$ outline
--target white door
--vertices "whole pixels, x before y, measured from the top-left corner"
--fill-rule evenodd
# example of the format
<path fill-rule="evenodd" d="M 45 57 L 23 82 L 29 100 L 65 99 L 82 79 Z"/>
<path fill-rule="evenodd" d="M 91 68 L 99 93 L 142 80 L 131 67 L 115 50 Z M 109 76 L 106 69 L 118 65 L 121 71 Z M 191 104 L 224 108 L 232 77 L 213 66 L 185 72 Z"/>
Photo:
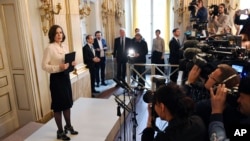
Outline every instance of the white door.
<path fill-rule="evenodd" d="M 26 72 L 26 62 L 24 61 L 26 56 L 24 55 L 25 53 L 24 41 L 22 39 L 22 34 L 20 28 L 19 16 L 18 9 L 16 5 L 16 0 L 0 0 L 0 137 L 10 131 L 12 131 L 18 127 L 23 125 L 34 119 L 34 114 L 32 114 L 33 105 L 31 101 L 32 95 L 30 91 L 30 85 L 27 76 L 30 76 Z"/>
<path fill-rule="evenodd" d="M 16 107 L 12 82 L 11 73 L 9 63 L 9 61 L 6 48 L 7 47 L 5 43 L 6 40 L 4 35 L 3 24 L 3 20 L 4 19 L 0 18 L 0 137 L 12 131 L 18 127 L 18 120 L 17 111 Z M 1 8 L 2 10 L 2 6 L 1 4 Z M 1 10 L 1 14 L 2 16 L 2 12 Z"/>

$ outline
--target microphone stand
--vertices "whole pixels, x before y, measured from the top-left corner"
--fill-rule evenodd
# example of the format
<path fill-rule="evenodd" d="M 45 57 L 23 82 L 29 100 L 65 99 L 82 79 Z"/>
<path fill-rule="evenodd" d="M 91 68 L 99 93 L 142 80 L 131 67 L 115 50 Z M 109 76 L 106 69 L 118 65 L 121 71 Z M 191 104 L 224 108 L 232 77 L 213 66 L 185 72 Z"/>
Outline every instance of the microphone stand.
<path fill-rule="evenodd" d="M 126 82 L 121 80 L 114 79 L 114 81 L 118 83 L 118 85 L 119 85 L 124 89 L 123 94 L 123 100 L 121 100 L 118 96 L 114 95 L 115 97 L 115 101 L 116 101 L 118 105 L 117 110 L 117 116 L 121 116 L 120 108 L 123 108 L 124 110 L 123 116 L 124 118 L 124 141 L 126 141 L 126 111 L 133 114 L 132 116 L 133 130 L 133 137 L 132 135 L 133 141 L 136 141 L 136 128 L 138 125 L 136 118 L 137 115 L 136 110 L 136 97 L 135 88 L 133 91 Z M 132 98 L 133 102 L 130 101 L 131 107 L 130 109 L 130 107 L 126 105 L 126 99 L 125 94 L 128 93 L 133 93 Z"/>

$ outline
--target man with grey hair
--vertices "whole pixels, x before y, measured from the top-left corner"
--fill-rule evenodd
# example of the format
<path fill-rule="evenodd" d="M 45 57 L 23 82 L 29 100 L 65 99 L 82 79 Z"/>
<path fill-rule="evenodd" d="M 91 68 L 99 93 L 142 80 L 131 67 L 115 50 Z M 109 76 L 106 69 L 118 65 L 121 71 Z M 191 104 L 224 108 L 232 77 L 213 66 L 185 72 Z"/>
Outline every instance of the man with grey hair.
<path fill-rule="evenodd" d="M 119 80 L 124 80 L 125 82 L 126 68 L 126 64 L 128 60 L 127 56 L 128 54 L 128 50 L 131 44 L 131 39 L 127 37 L 126 38 L 125 29 L 123 28 L 121 28 L 119 32 L 120 36 L 116 38 L 115 37 L 114 44 L 114 48 L 113 55 L 114 59 L 117 63 L 117 71 L 116 78 Z"/>

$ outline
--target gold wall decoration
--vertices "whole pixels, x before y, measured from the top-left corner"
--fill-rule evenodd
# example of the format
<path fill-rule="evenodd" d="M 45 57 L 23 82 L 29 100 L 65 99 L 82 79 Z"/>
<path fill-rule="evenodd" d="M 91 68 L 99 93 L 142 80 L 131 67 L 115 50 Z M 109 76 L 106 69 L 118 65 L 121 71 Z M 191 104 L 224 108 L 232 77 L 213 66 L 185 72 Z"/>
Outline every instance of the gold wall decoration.
<path fill-rule="evenodd" d="M 90 0 L 85 1 L 83 0 L 79 0 L 79 4 L 80 10 L 79 8 L 80 19 L 84 19 L 82 18 L 89 16 L 91 12 L 90 1 Z"/>
<path fill-rule="evenodd" d="M 59 2 L 56 6 L 56 10 L 54 11 L 53 7 L 52 0 L 41 0 L 42 4 L 39 8 L 42 24 L 42 29 L 44 33 L 44 35 L 46 35 L 48 31 L 50 26 L 53 25 L 54 15 L 58 15 L 60 12 L 61 8 L 62 8 L 60 3 Z"/>
<path fill-rule="evenodd" d="M 227 9 L 230 11 L 231 10 L 236 10 L 238 8 L 238 4 L 236 3 L 234 7 L 231 6 L 231 4 L 230 0 L 225 0 L 225 4 L 227 5 Z"/>
<path fill-rule="evenodd" d="M 179 25 L 182 23 L 182 17 L 184 13 L 185 11 L 186 13 L 187 8 L 188 7 L 184 6 L 182 1 L 181 0 L 177 1 L 177 3 L 175 7 L 178 7 L 176 8 L 173 7 L 173 9 L 174 13 L 178 14 L 178 17 L 177 21 Z"/>
<path fill-rule="evenodd" d="M 110 47 L 110 51 L 114 50 L 113 49 L 113 44 L 115 36 L 115 32 L 116 20 L 118 20 L 118 23 L 121 28 L 122 26 L 121 19 L 125 12 L 125 11 L 122 7 L 121 3 L 117 2 L 117 0 L 103 0 L 103 2 L 101 6 L 102 10 L 101 11 L 102 16 L 102 20 L 105 31 L 105 37 L 107 41 L 108 46 Z"/>

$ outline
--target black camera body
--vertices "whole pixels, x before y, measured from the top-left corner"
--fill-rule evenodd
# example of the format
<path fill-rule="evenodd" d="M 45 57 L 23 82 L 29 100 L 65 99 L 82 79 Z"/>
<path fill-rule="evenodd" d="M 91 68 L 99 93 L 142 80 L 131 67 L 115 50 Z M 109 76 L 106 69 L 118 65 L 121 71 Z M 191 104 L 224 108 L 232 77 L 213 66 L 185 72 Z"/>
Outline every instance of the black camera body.
<path fill-rule="evenodd" d="M 192 12 L 190 14 L 190 20 L 193 21 L 191 20 L 195 18 L 196 8 L 195 6 L 197 6 L 197 4 L 196 0 L 192 0 L 192 3 L 191 1 L 188 7 L 188 11 Z"/>
<path fill-rule="evenodd" d="M 209 13 L 212 17 L 220 15 L 219 14 L 219 6 L 215 5 L 211 5 L 210 7 L 209 5 Z"/>

